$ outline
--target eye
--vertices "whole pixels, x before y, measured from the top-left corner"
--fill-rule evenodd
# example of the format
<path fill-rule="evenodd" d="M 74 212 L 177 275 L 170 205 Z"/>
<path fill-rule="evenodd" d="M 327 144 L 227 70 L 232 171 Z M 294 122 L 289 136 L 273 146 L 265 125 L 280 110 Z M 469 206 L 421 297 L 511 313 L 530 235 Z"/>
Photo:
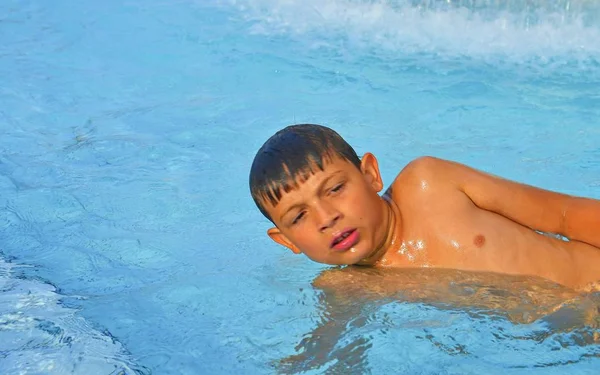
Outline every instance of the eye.
<path fill-rule="evenodd" d="M 345 186 L 345 183 L 340 183 L 336 185 L 329 191 L 332 193 L 337 193 L 341 191 Z"/>
<path fill-rule="evenodd" d="M 301 211 L 298 215 L 296 215 L 292 221 L 292 225 L 294 225 L 298 223 L 305 215 L 305 211 Z"/>

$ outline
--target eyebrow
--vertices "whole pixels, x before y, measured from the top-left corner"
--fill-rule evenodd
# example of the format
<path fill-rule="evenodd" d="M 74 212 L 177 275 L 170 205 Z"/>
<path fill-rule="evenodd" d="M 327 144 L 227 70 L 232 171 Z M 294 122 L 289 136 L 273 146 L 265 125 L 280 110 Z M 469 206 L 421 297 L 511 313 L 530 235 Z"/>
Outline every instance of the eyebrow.
<path fill-rule="evenodd" d="M 322 191 L 324 184 L 325 186 L 328 182 L 339 174 L 343 173 L 343 170 L 334 171 L 331 175 L 326 178 L 318 185 L 317 190 L 318 192 Z M 304 206 L 304 202 L 299 202 L 301 203 L 296 203 L 289 207 L 284 213 L 280 215 L 279 220 L 283 222 L 283 219 L 289 212 L 298 207 Z"/>

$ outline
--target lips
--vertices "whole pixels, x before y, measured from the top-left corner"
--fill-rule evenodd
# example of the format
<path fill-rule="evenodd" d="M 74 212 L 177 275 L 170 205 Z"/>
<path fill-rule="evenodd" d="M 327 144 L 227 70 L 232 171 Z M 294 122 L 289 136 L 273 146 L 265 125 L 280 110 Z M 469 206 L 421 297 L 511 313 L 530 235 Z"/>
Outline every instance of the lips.
<path fill-rule="evenodd" d="M 337 251 L 344 251 L 348 250 L 357 244 L 360 238 L 359 233 L 357 229 L 347 229 L 335 235 L 331 243 L 331 248 Z"/>

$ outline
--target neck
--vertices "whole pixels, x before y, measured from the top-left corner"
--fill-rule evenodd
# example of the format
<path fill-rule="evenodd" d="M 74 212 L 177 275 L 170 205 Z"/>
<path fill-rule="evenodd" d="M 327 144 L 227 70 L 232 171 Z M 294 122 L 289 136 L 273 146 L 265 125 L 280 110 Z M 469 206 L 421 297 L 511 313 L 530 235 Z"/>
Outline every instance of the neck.
<path fill-rule="evenodd" d="M 385 221 L 385 225 L 386 231 L 382 241 L 370 255 L 359 263 L 365 265 L 375 265 L 385 260 L 384 257 L 387 252 L 395 247 L 397 239 L 400 237 L 401 225 L 401 218 L 399 210 L 395 203 L 388 197 L 385 194 L 382 198 L 382 203 L 384 206 L 384 210 L 386 218 Z"/>

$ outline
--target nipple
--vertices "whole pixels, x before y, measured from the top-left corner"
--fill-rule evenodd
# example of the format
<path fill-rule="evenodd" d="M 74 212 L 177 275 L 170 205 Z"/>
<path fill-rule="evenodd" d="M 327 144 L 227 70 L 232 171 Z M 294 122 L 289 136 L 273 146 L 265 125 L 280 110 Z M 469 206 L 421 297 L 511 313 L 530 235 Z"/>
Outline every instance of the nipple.
<path fill-rule="evenodd" d="M 474 237 L 473 242 L 474 245 L 479 248 L 483 247 L 486 241 L 485 237 L 483 235 L 479 234 Z"/>

